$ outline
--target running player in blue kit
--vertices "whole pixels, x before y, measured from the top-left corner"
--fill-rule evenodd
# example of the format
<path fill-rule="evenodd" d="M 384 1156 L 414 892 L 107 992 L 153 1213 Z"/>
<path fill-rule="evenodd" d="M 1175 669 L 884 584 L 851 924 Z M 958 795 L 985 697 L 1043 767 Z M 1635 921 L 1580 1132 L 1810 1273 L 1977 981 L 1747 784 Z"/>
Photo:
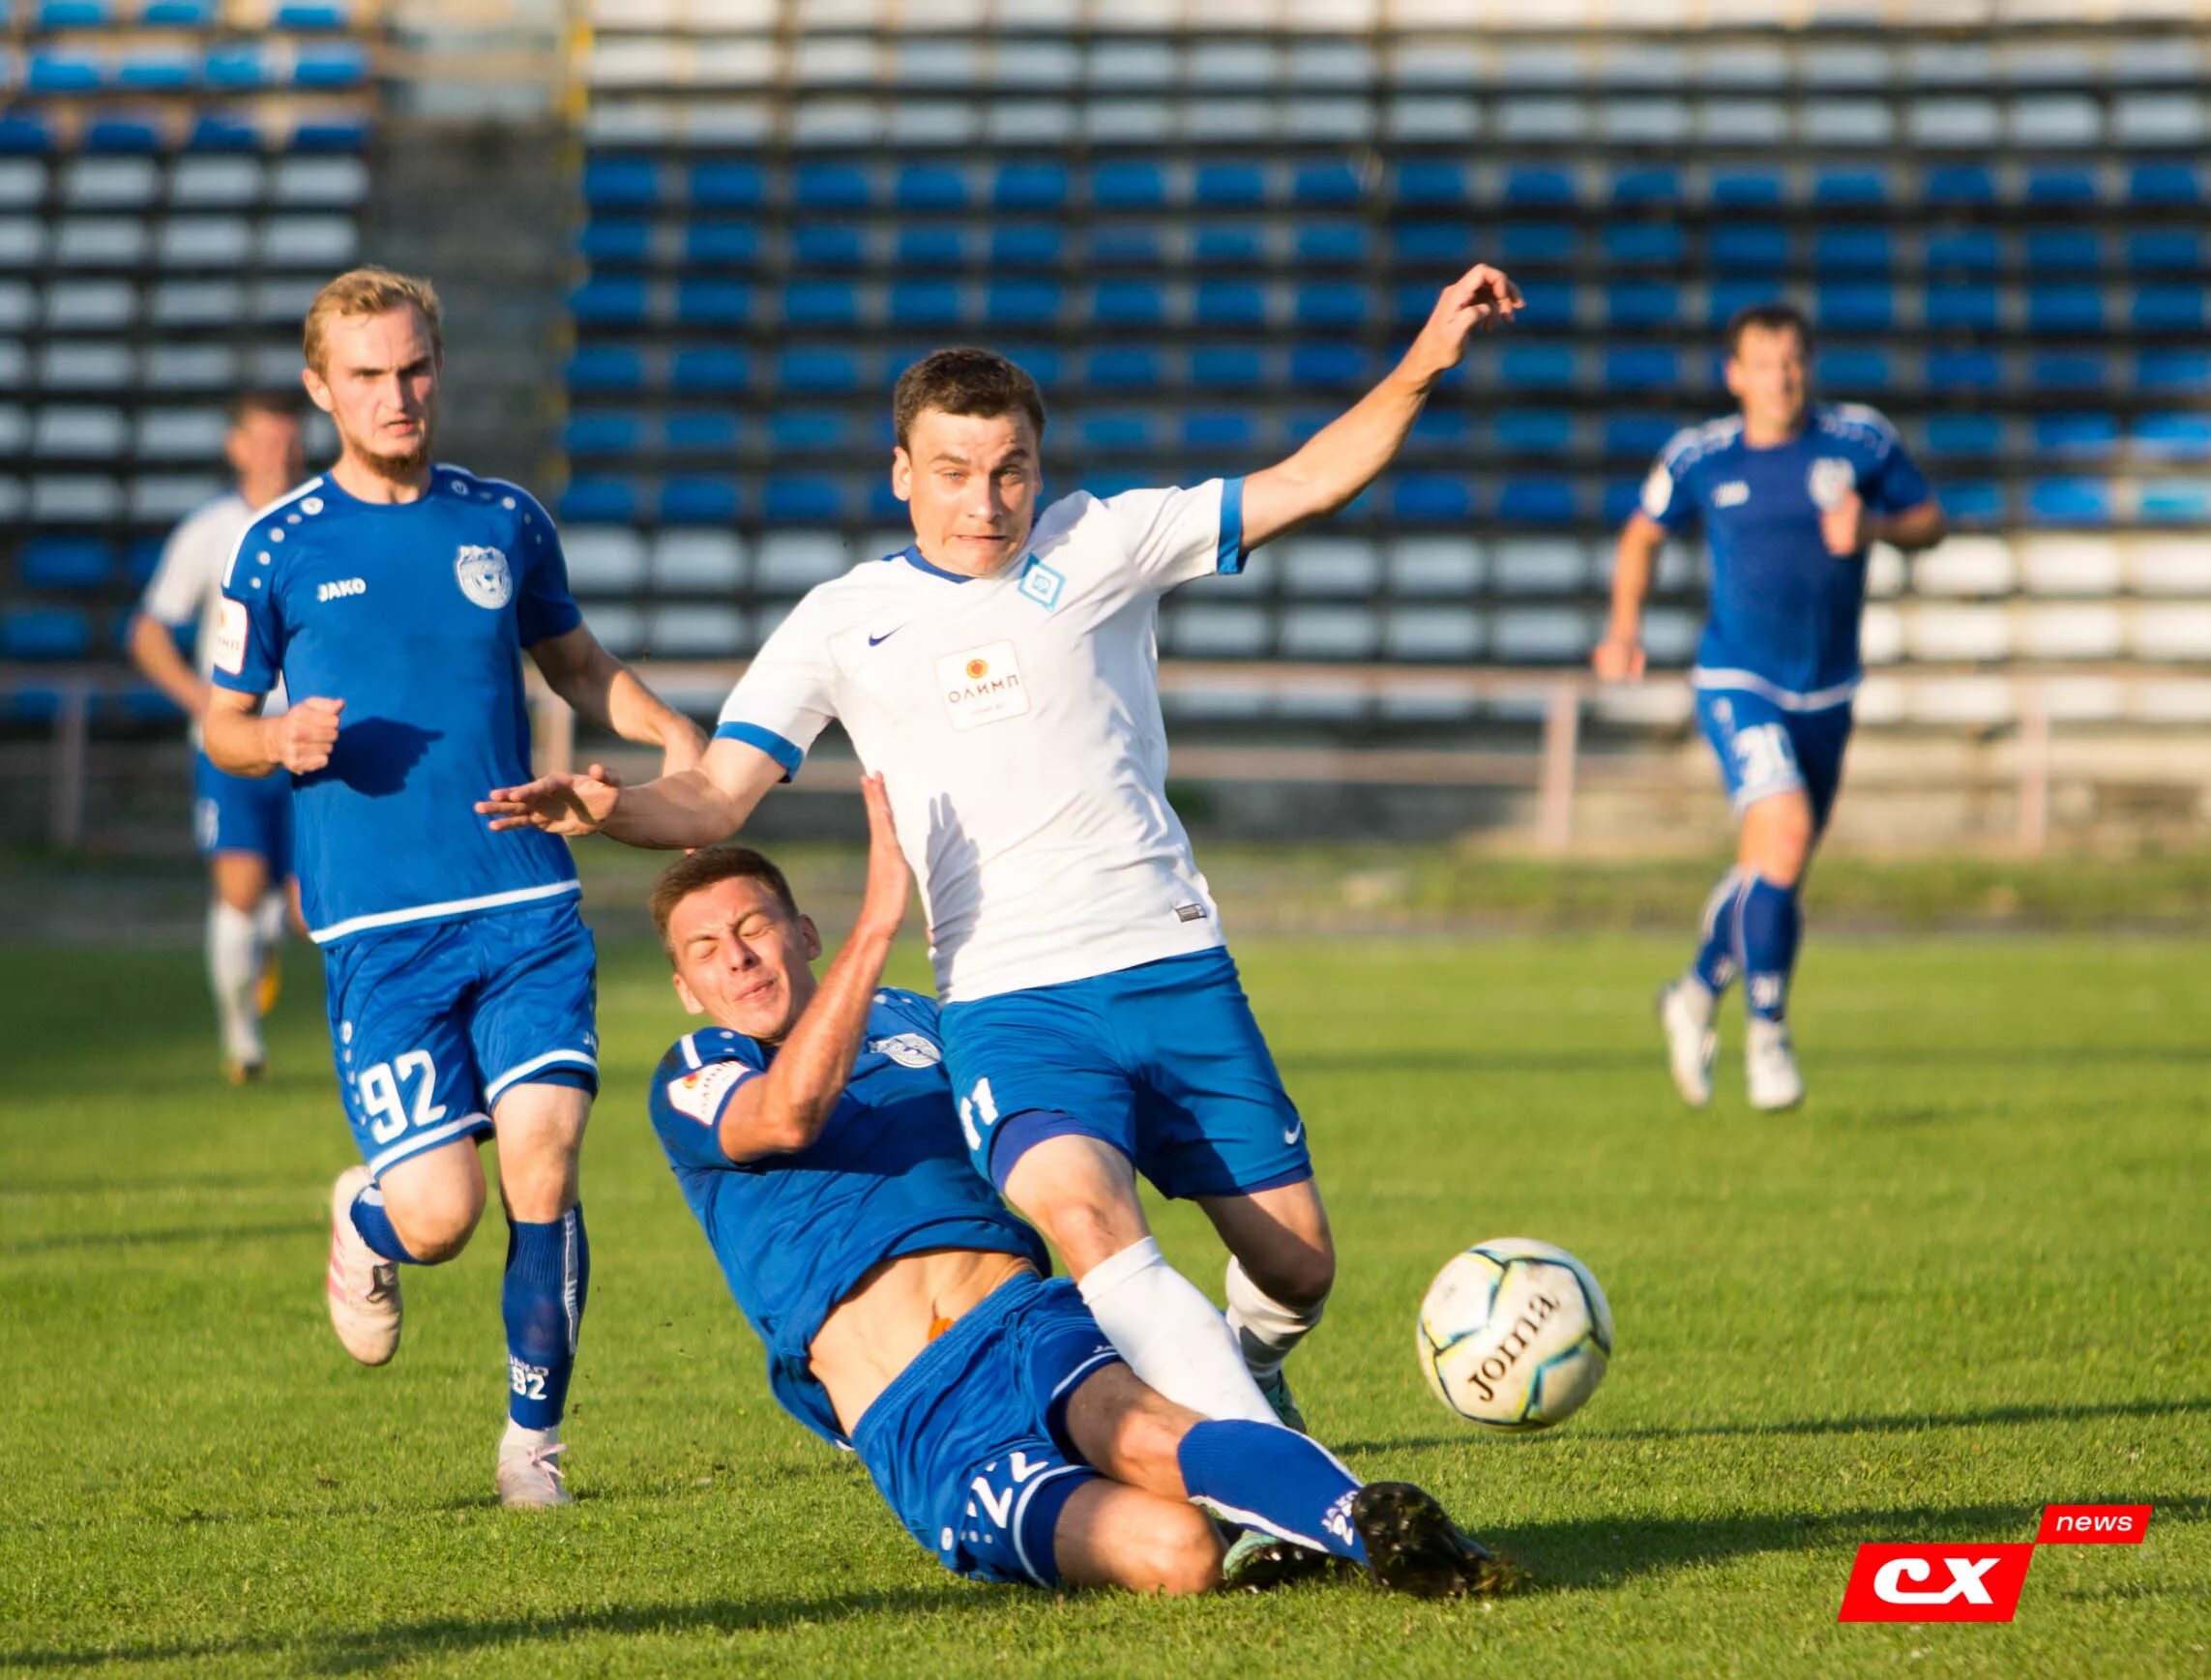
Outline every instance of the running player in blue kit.
<path fill-rule="evenodd" d="M 871 830 L 868 883 L 854 930 L 818 983 L 811 969 L 822 942 L 775 864 L 746 847 L 719 845 L 680 859 L 658 881 L 650 901 L 684 1007 L 713 1023 L 680 1038 L 654 1075 L 650 1113 L 670 1164 L 743 1312 L 767 1348 L 773 1394 L 806 1428 L 855 1451 L 902 1524 L 952 1572 L 982 1580 L 1195 1593 L 1222 1582 L 1223 1545 L 1200 1504 L 1261 1538 L 1238 1548 L 1227 1585 L 1250 1588 L 1351 1564 L 1384 1587 L 1432 1597 L 1499 1590 L 1510 1578 L 1423 1490 L 1402 1483 L 1359 1484 L 1324 1448 L 1272 1421 L 1206 1420 L 1147 1388 L 1123 1361 L 1071 1282 L 1053 1279 L 1043 1243 L 969 1166 L 934 1002 L 879 984 L 912 887 L 880 777 L 864 785 Z"/>
<path fill-rule="evenodd" d="M 1690 970 L 1660 992 L 1659 1008 L 1676 1088 L 1693 1107 L 1710 1102 L 1718 1002 L 1738 971 L 1746 981 L 1746 1078 L 1752 1105 L 1768 1111 L 1794 1106 L 1805 1094 L 1784 1016 L 1801 933 L 1799 890 L 1838 791 L 1862 669 L 1859 645 L 1867 546 L 1879 541 L 1910 552 L 1938 544 L 1946 529 L 1939 504 L 1888 421 L 1872 407 L 1810 401 L 1811 324 L 1794 308 L 1778 304 L 1743 310 L 1726 330 L 1726 382 L 1742 412 L 1679 433 L 1666 445 L 1620 539 L 1610 622 L 1592 663 L 1607 681 L 1642 675 L 1641 616 L 1657 554 L 1666 539 L 1701 521 L 1711 553 L 1710 615 L 1692 674 L 1697 714 L 1741 823 L 1738 860 L 1707 900 L 1700 945 Z"/>
<path fill-rule="evenodd" d="M 255 514 L 230 557 L 218 617 L 205 741 L 210 759 L 234 776 L 291 775 L 303 915 L 325 958 L 328 1013 L 344 1105 L 364 1163 L 337 1179 L 327 1293 L 333 1323 L 349 1354 L 371 1366 L 393 1357 L 400 1330 L 399 1265 L 448 1261 L 466 1245 L 486 1201 L 477 1143 L 494 1137 L 510 1237 L 502 1298 L 508 1343 L 510 1421 L 496 1459 L 499 1495 L 511 1507 L 565 1504 L 559 1428 L 589 1279 L 589 1253 L 578 1192 L 578 1154 L 597 1079 L 594 944 L 577 912 L 578 882 L 565 843 L 551 836 L 493 837 L 471 813 L 483 786 L 527 775 L 529 731 L 519 655 L 527 652 L 553 690 L 588 722 L 661 750 L 669 772 L 695 763 L 704 740 L 596 642 L 570 597 L 559 539 L 545 511 L 520 487 L 430 461 L 442 352 L 438 299 L 426 281 L 363 268 L 322 287 L 304 321 L 305 388 L 335 422 L 342 449 L 336 466 Z M 280 717 L 260 717 L 262 698 L 280 679 L 293 703 Z"/>

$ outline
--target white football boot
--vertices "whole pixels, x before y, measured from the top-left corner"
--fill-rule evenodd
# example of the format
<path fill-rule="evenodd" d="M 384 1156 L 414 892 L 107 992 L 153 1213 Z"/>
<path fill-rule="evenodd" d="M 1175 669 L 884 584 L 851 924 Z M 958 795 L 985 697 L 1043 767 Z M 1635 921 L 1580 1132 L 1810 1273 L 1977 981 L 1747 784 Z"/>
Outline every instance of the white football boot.
<path fill-rule="evenodd" d="M 1749 1101 L 1754 1108 L 1768 1112 L 1792 1108 L 1804 1101 L 1805 1087 L 1794 1057 L 1786 1023 L 1752 1016 L 1748 1022 L 1746 1046 L 1746 1072 Z"/>
<path fill-rule="evenodd" d="M 359 1234 L 349 1213 L 356 1196 L 372 1182 L 366 1166 L 355 1165 L 339 1174 L 332 1192 L 332 1236 L 326 1288 L 331 1322 L 347 1353 L 364 1365 L 378 1366 L 394 1358 L 400 1337 L 402 1305 L 398 1264 L 379 1256 Z"/>
<path fill-rule="evenodd" d="M 1661 988 L 1657 1000 L 1658 1017 L 1667 1044 L 1669 1069 L 1674 1085 L 1685 1104 L 1695 1109 L 1709 1105 L 1713 1094 L 1712 1070 L 1719 1043 L 1715 1025 L 1718 998 L 1695 976 L 1685 976 Z"/>
<path fill-rule="evenodd" d="M 566 1447 L 559 1439 L 557 1427 L 546 1430 L 527 1429 L 510 1422 L 498 1451 L 496 1484 L 501 1506 L 510 1509 L 550 1508 L 574 1504 L 574 1497 L 565 1488 L 565 1474 L 557 1459 Z"/>

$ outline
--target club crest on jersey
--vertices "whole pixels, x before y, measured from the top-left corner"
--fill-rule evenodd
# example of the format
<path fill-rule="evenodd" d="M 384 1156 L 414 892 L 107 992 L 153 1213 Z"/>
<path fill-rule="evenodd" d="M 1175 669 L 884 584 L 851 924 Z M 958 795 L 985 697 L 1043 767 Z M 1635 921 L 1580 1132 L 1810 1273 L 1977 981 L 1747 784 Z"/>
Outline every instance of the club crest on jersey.
<path fill-rule="evenodd" d="M 1064 575 L 1033 556 L 1027 562 L 1017 586 L 1017 592 L 1048 610 L 1055 606 L 1065 585 Z"/>
<path fill-rule="evenodd" d="M 1850 460 L 1839 457 L 1819 457 L 1811 465 L 1808 481 L 1809 493 L 1815 505 L 1823 510 L 1834 508 L 1855 489 L 1855 472 Z"/>
<path fill-rule="evenodd" d="M 460 588 L 469 601 L 481 607 L 494 610 L 505 606 L 512 598 L 513 584 L 509 563 L 503 552 L 494 546 L 463 545 L 458 550 L 456 562 L 456 573 Z"/>
<path fill-rule="evenodd" d="M 935 1044 L 919 1034 L 900 1033 L 868 1042 L 867 1049 L 885 1056 L 899 1065 L 910 1069 L 920 1069 L 939 1065 L 942 1060 L 941 1051 Z"/>

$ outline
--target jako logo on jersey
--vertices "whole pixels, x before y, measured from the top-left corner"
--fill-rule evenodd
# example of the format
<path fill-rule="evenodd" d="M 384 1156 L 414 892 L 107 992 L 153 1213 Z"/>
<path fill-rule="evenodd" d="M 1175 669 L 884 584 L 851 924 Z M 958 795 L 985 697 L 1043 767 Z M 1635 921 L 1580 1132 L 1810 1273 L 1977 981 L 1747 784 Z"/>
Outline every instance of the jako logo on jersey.
<path fill-rule="evenodd" d="M 506 605 L 512 597 L 512 577 L 506 555 L 494 546 L 463 545 L 458 550 L 456 563 L 456 575 L 462 592 L 471 603 L 487 609 L 497 609 Z"/>
<path fill-rule="evenodd" d="M 1030 706 L 1013 642 L 1003 641 L 938 659 L 935 675 L 954 727 L 960 731 L 1028 713 Z"/>
<path fill-rule="evenodd" d="M 1822 510 L 1831 509 L 1839 504 L 1855 489 L 1855 471 L 1847 459 L 1837 457 L 1820 457 L 1812 464 L 1808 477 L 1808 487 L 1812 500 Z"/>
<path fill-rule="evenodd" d="M 366 581 L 359 576 L 329 581 L 318 586 L 316 598 L 319 604 L 342 598 L 362 596 L 366 594 Z"/>
<path fill-rule="evenodd" d="M 1731 481 L 1716 486 L 1713 496 L 1714 507 L 1720 509 L 1730 508 L 1746 504 L 1750 498 L 1750 489 L 1748 484 L 1742 481 Z"/>
<path fill-rule="evenodd" d="M 938 1065 L 943 1060 L 938 1046 L 919 1034 L 899 1033 L 889 1037 L 868 1042 L 867 1048 L 872 1052 L 882 1054 L 902 1067 L 918 1069 Z"/>
<path fill-rule="evenodd" d="M 1032 557 L 1027 564 L 1017 587 L 1019 593 L 1047 609 L 1054 607 L 1066 582 L 1064 575 L 1052 568 Z"/>
<path fill-rule="evenodd" d="M 1837 1618 L 1842 1622 L 2010 1622 L 2014 1617 L 2034 1549 L 2034 1544 L 1924 1545 L 1871 1543 L 1861 1546 Z"/>

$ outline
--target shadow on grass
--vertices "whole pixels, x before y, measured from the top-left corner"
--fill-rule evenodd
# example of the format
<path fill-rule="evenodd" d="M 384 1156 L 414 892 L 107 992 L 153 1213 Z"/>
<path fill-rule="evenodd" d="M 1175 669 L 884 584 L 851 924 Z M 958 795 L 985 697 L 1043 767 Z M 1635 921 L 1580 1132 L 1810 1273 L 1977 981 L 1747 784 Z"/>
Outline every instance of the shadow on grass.
<path fill-rule="evenodd" d="M 0 1243 L 0 1255 L 26 1255 L 54 1251 L 148 1246 L 168 1246 L 209 1242 L 219 1243 L 289 1238 L 328 1231 L 328 1222 L 297 1220 L 248 1226 L 199 1226 L 130 1231 L 75 1232 Z"/>
<path fill-rule="evenodd" d="M 432 1656 L 448 1658 L 526 1640 L 561 1639 L 579 1636 L 731 1635 L 842 1622 L 867 1616 L 992 1607 L 998 1595 L 950 1586 L 846 1593 L 818 1598 L 618 1606 L 541 1616 L 447 1617 L 365 1629 L 334 1630 L 291 1637 L 269 1636 L 201 1641 L 121 1643 L 95 1650 L 0 1649 L 0 1668 L 47 1671 L 200 1661 L 276 1659 L 291 1671 L 334 1675 L 371 1671 Z"/>
<path fill-rule="evenodd" d="M 2059 1403 L 1994 1406 L 1961 1412 L 1851 1415 L 1834 1418 L 1614 1429 L 1577 1429 L 1569 1435 L 1538 1434 L 1524 1437 L 1530 1445 L 1575 1440 L 1606 1442 L 1923 1432 L 1994 1425 L 2078 1422 L 2121 1418 L 2157 1418 L 2211 1414 L 2211 1396 L 2168 1400 L 2148 1400 L 2096 1403 Z M 1370 1454 L 1463 1446 L 1471 1437 L 1471 1430 L 1457 1433 L 1328 1443 L 1338 1453 Z"/>

